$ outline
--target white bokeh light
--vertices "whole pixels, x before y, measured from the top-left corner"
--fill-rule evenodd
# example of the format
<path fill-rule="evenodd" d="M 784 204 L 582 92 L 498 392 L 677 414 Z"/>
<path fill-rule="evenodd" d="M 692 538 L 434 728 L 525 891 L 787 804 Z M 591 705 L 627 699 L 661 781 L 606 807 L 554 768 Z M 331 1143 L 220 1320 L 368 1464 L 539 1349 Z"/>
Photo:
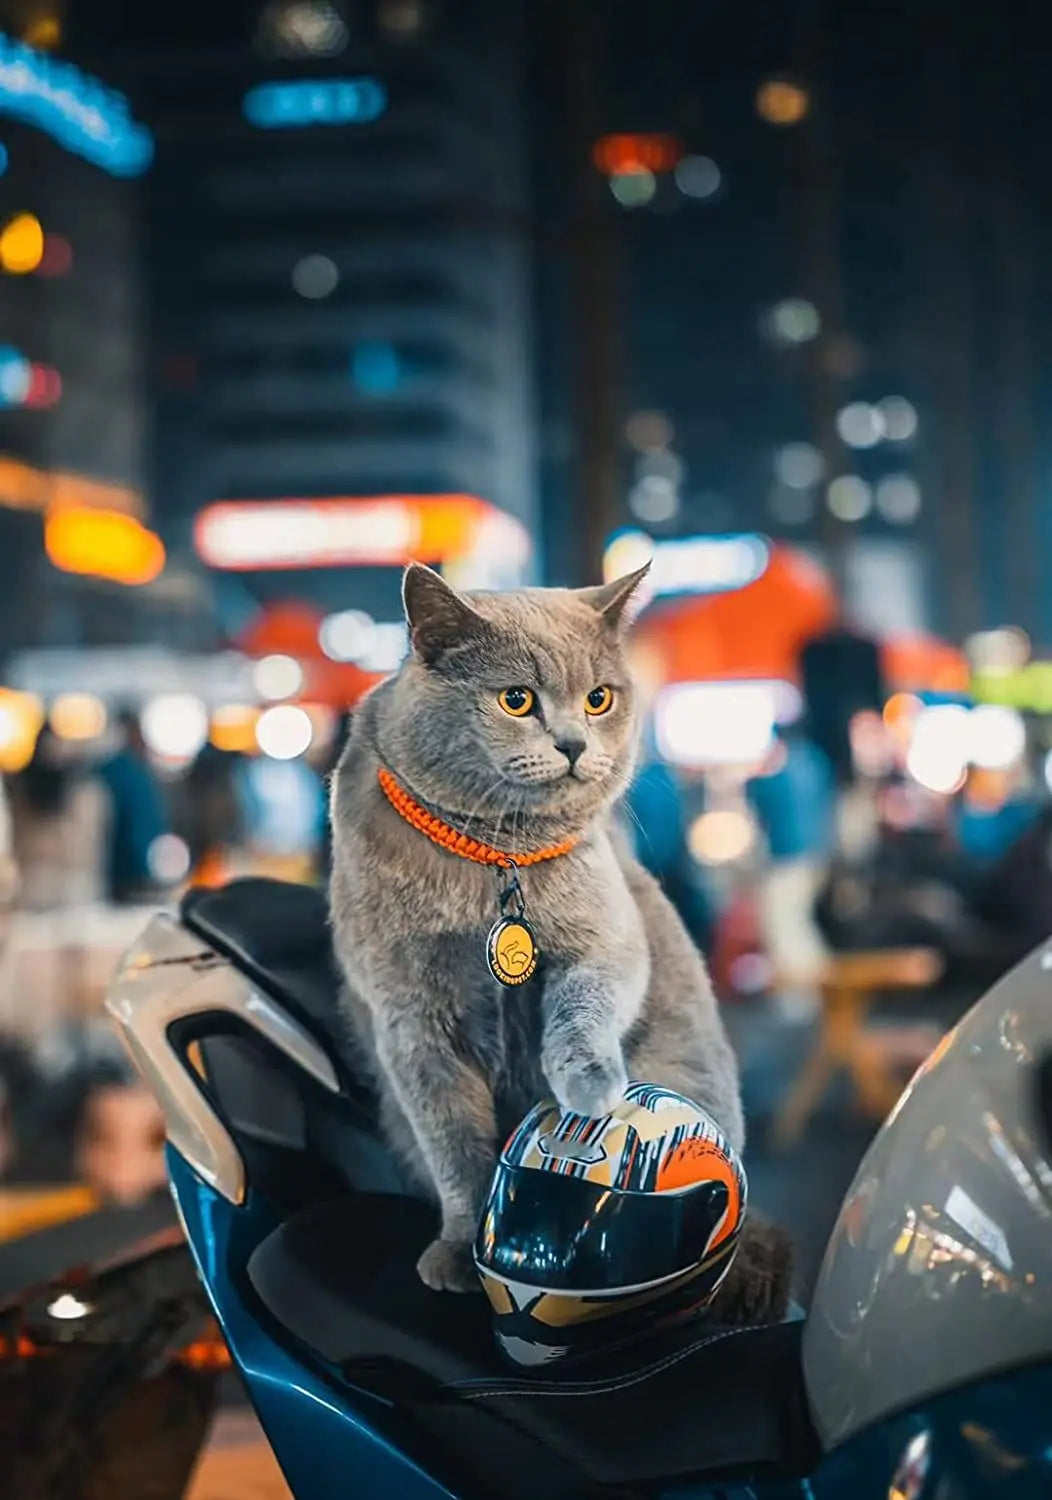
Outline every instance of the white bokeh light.
<path fill-rule="evenodd" d="M 722 175 L 719 167 L 711 158 L 703 155 L 689 155 L 682 158 L 674 170 L 674 180 L 680 192 L 685 196 L 700 200 L 711 198 L 718 192 L 721 185 Z"/>
<path fill-rule="evenodd" d="M 876 405 L 884 423 L 885 435 L 890 441 L 907 441 L 914 436 L 918 427 L 918 418 L 916 410 L 909 400 L 899 394 L 882 398 Z"/>
<path fill-rule="evenodd" d="M 813 444 L 806 442 L 793 442 L 777 450 L 774 460 L 775 475 L 781 483 L 789 488 L 805 490 L 817 484 L 823 476 L 825 465 L 822 454 Z"/>
<path fill-rule="evenodd" d="M 821 317 L 815 305 L 806 299 L 793 297 L 781 300 L 771 308 L 766 318 L 768 332 L 776 342 L 791 345 L 807 343 L 817 337 L 821 330 Z"/>
<path fill-rule="evenodd" d="M 971 748 L 969 710 L 961 705 L 935 705 L 921 710 L 916 719 L 906 763 L 907 769 L 914 780 L 930 791 L 948 795 L 958 790 L 964 781 Z"/>
<path fill-rule="evenodd" d="M 268 709 L 261 714 L 256 726 L 256 739 L 262 753 L 276 760 L 292 760 L 306 753 L 313 740 L 314 728 L 311 718 L 305 710 L 293 704 L 280 704 Z"/>
<path fill-rule="evenodd" d="M 161 759 L 186 762 L 194 757 L 206 742 L 209 730 L 209 717 L 205 703 L 194 694 L 159 694 L 144 705 L 140 721 L 143 737 L 149 749 Z"/>
<path fill-rule="evenodd" d="M 836 422 L 838 433 L 845 444 L 856 449 L 868 449 L 877 445 L 885 433 L 885 422 L 880 410 L 866 402 L 859 401 L 850 403 L 838 412 Z"/>
<path fill-rule="evenodd" d="M 321 300 L 331 295 L 339 283 L 339 273 L 335 264 L 329 257 L 319 254 L 311 254 L 300 259 L 294 266 L 291 277 L 293 288 L 302 297 L 309 300 Z"/>
<path fill-rule="evenodd" d="M 844 475 L 833 480 L 827 489 L 827 504 L 830 511 L 838 520 L 848 523 L 860 521 L 868 514 L 872 507 L 873 495 L 871 486 L 858 476 Z"/>
<path fill-rule="evenodd" d="M 377 623 L 366 611 L 349 609 L 326 616 L 319 628 L 319 643 L 323 651 L 331 660 L 356 662 L 369 653 L 375 642 Z"/>
<path fill-rule="evenodd" d="M 677 683 L 662 690 L 655 705 L 654 716 L 659 752 L 666 760 L 682 766 L 696 768 L 718 765 L 747 765 L 761 761 L 772 745 L 779 707 L 772 684 L 766 682 L 710 683 Z"/>
<path fill-rule="evenodd" d="M 283 654 L 273 654 L 261 658 L 254 667 L 253 678 L 256 689 L 262 698 L 273 701 L 291 697 L 298 693 L 303 685 L 303 671 L 298 661 L 293 657 Z"/>
<path fill-rule="evenodd" d="M 920 512 L 922 500 L 920 488 L 915 479 L 907 473 L 887 474 L 877 482 L 875 500 L 877 510 L 884 520 L 892 524 L 907 525 L 916 520 Z"/>
<path fill-rule="evenodd" d="M 970 762 L 979 768 L 994 770 L 1007 769 L 1017 764 L 1026 751 L 1026 730 L 1023 718 L 1015 709 L 1003 705 L 981 704 L 972 709 L 970 716 L 968 749 Z"/>

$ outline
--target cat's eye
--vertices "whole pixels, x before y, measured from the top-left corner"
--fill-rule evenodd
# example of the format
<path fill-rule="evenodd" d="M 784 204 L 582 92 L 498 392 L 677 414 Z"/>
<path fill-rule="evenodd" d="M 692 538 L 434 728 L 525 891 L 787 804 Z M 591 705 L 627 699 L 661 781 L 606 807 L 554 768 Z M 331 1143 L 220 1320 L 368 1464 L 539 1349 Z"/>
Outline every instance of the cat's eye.
<path fill-rule="evenodd" d="M 607 713 L 613 705 L 614 699 L 614 692 L 609 686 L 603 685 L 595 688 L 585 697 L 585 712 L 592 716 L 598 716 Z"/>
<path fill-rule="evenodd" d="M 519 718 L 524 717 L 530 714 L 535 704 L 535 696 L 532 690 L 525 687 L 518 686 L 504 689 L 498 695 L 498 703 L 503 710 L 511 716 Z"/>

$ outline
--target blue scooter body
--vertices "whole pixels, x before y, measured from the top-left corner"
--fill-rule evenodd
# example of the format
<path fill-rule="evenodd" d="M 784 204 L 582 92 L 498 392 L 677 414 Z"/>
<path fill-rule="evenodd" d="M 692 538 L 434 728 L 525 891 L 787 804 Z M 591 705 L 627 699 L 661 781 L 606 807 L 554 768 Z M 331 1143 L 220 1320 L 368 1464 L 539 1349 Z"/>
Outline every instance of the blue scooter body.
<path fill-rule="evenodd" d="M 418 1441 L 402 1431 L 394 1406 L 350 1384 L 340 1371 L 294 1343 L 271 1319 L 252 1289 L 245 1268 L 255 1247 L 276 1227 L 275 1216 L 252 1190 L 240 1208 L 210 1189 L 171 1146 L 167 1159 L 172 1190 L 200 1275 L 233 1356 L 295 1500 L 325 1500 L 342 1493 L 406 1500 L 483 1500 L 430 1471 Z M 874 1427 L 823 1458 L 813 1474 L 792 1479 L 678 1483 L 651 1491 L 653 1500 L 923 1500 L 943 1484 L 941 1495 L 999 1500 L 1037 1500 L 1052 1493 L 1052 1368 L 1038 1366 L 950 1393 Z"/>

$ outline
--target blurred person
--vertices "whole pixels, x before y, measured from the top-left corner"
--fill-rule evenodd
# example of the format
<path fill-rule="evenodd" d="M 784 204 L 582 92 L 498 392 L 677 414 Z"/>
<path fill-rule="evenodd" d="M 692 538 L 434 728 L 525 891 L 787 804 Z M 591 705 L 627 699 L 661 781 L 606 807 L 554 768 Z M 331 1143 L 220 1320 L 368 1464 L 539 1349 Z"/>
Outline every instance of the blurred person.
<path fill-rule="evenodd" d="M 191 882 L 198 884 L 223 882 L 236 852 L 246 840 L 243 804 L 238 792 L 236 774 L 241 758 L 237 753 L 218 749 L 207 743 L 197 755 L 176 791 L 176 828 L 186 843 L 190 858 Z"/>
<path fill-rule="evenodd" d="M 673 770 L 656 754 L 651 729 L 645 737 L 641 763 L 625 797 L 625 805 L 637 859 L 660 883 L 699 948 L 708 954 L 712 937 L 712 916 L 703 890 L 696 876 L 694 862 L 686 839 L 686 818 L 681 785 Z"/>
<path fill-rule="evenodd" d="M 829 758 L 800 725 L 782 728 L 763 768 L 747 782 L 746 792 L 766 841 L 770 861 L 760 877 L 757 902 L 760 929 L 784 1009 L 789 1013 L 810 1014 L 817 1004 L 817 986 L 828 961 L 829 950 L 813 915 L 816 901 L 829 876 L 835 847 L 836 789 L 834 770 Z"/>
<path fill-rule="evenodd" d="M 45 725 L 40 731 L 29 763 L 10 779 L 10 801 L 13 853 L 18 872 L 18 904 L 24 910 L 43 911 L 102 902 L 106 886 L 105 866 L 110 817 L 109 797 L 99 778 Z"/>
<path fill-rule="evenodd" d="M 138 715 L 133 709 L 122 709 L 117 716 L 117 726 L 120 737 L 118 748 L 99 766 L 99 774 L 110 795 L 111 802 L 108 850 L 107 886 L 111 899 L 119 903 L 136 901 L 148 895 L 158 885 L 150 864 L 151 849 L 156 839 L 169 831 L 169 817 L 159 779 L 149 759 Z"/>

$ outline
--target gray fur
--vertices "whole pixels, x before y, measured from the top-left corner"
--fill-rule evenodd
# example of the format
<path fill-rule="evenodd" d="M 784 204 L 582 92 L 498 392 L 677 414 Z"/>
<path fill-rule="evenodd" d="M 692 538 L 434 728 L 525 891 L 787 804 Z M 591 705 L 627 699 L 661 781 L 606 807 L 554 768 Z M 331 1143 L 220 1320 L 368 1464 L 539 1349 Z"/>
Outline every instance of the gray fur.
<path fill-rule="evenodd" d="M 552 1092 L 564 1107 L 599 1115 L 615 1104 L 629 1076 L 675 1087 L 710 1110 L 739 1149 L 744 1141 L 737 1071 L 703 963 L 674 910 L 616 833 L 613 808 L 632 776 L 637 727 L 634 697 L 623 649 L 623 612 L 641 573 L 598 590 L 457 595 L 432 571 L 413 564 L 406 574 L 405 599 L 413 647 L 405 666 L 363 700 L 333 785 L 332 919 L 355 1035 L 373 1063 L 388 1135 L 441 1206 L 441 1235 L 419 1262 L 422 1279 L 437 1288 L 476 1286 L 469 1249 L 501 1141 L 534 1101 Z M 515 855 L 580 835 L 572 853 L 522 871 L 522 885 L 543 958 L 534 979 L 513 991 L 498 987 L 485 965 L 485 939 L 498 911 L 496 873 L 439 849 L 392 810 L 376 780 L 383 764 L 415 798 L 451 825 Z M 498 707 L 500 689 L 522 685 L 537 693 L 541 714 L 517 720 Z M 584 695 L 602 683 L 615 689 L 614 708 L 598 718 L 584 715 Z M 556 743 L 582 736 L 587 744 L 572 773 Z"/>

